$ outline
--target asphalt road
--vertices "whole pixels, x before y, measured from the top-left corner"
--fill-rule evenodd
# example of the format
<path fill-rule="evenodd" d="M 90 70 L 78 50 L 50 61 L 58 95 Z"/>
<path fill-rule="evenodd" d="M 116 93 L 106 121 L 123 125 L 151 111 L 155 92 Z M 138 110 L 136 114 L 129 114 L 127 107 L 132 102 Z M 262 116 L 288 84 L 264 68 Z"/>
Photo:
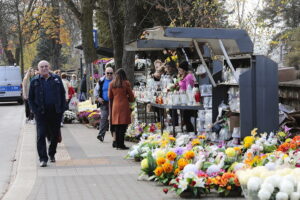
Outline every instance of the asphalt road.
<path fill-rule="evenodd" d="M 21 130 L 24 123 L 25 116 L 24 105 L 20 105 L 16 103 L 0 103 L 0 200 L 6 190 L 10 180 L 10 177 L 17 147 L 17 145 Z"/>

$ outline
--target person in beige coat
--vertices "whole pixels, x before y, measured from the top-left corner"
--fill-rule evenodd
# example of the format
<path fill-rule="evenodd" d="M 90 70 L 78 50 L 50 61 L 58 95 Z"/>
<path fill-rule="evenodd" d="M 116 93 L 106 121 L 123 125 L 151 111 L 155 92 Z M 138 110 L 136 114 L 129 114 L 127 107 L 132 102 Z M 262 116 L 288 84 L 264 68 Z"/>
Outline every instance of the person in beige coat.
<path fill-rule="evenodd" d="M 30 122 L 33 123 L 34 116 L 29 107 L 28 99 L 29 95 L 29 91 L 30 83 L 31 80 L 34 76 L 34 71 L 31 67 L 27 72 L 23 80 L 22 85 L 22 93 L 25 105 L 26 122 Z"/>
<path fill-rule="evenodd" d="M 131 88 L 130 83 L 127 79 L 125 71 L 121 68 L 116 71 L 115 75 L 115 79 L 110 83 L 109 90 L 109 99 L 111 111 L 110 113 L 112 129 L 116 134 L 116 145 L 117 149 L 124 150 L 129 148 L 125 146 L 124 141 L 125 133 L 127 129 L 127 125 L 131 123 L 131 111 L 129 103 L 134 101 L 134 95 Z"/>

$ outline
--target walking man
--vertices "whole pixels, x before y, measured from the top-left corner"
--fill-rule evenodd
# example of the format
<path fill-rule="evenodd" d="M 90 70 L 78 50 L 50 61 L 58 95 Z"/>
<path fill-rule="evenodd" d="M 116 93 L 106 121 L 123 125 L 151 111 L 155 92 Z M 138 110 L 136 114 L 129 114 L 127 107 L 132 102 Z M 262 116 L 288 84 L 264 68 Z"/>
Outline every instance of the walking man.
<path fill-rule="evenodd" d="M 108 132 L 109 126 L 109 122 L 108 118 L 109 114 L 109 102 L 108 93 L 109 85 L 113 78 L 113 70 L 111 67 L 107 67 L 105 70 L 105 76 L 102 77 L 97 84 L 94 90 L 94 95 L 95 97 L 98 101 L 100 105 L 101 114 L 100 125 L 99 129 L 100 129 L 97 139 L 98 139 L 102 142 L 104 141 L 104 137 L 107 130 Z"/>
<path fill-rule="evenodd" d="M 35 76 L 32 80 L 30 85 L 29 96 L 29 105 L 35 116 L 36 121 L 37 135 L 37 149 L 39 157 L 40 163 L 40 167 L 46 167 L 48 161 L 48 154 L 49 156 L 51 162 L 55 162 L 55 156 L 57 145 L 57 143 L 61 141 L 60 126 L 62 115 L 65 109 L 66 102 L 65 93 L 64 87 L 61 78 L 57 75 L 50 72 L 50 65 L 48 61 L 42 60 L 38 64 L 39 75 Z M 46 136 L 50 143 L 47 156 Z"/>

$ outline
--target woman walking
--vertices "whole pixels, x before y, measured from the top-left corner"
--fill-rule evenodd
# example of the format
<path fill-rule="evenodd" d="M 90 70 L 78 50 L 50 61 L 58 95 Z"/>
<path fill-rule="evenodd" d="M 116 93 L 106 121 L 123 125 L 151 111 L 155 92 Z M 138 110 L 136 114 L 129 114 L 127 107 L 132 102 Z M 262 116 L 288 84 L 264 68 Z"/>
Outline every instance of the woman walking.
<path fill-rule="evenodd" d="M 35 74 L 34 75 L 34 71 L 31 67 L 27 72 L 23 80 L 22 87 L 23 85 L 23 97 L 25 104 L 26 121 L 27 122 L 34 123 L 33 119 L 34 117 L 34 116 L 31 110 L 30 110 L 28 101 L 29 93 L 30 82 L 32 78 L 33 78 Z"/>
<path fill-rule="evenodd" d="M 124 138 L 127 127 L 131 122 L 131 112 L 130 108 L 129 103 L 134 101 L 134 97 L 133 93 L 131 89 L 130 83 L 127 79 L 125 71 L 121 68 L 121 69 L 117 70 L 115 74 L 115 78 L 110 84 L 109 89 L 109 93 L 110 111 L 111 109 L 110 115 L 112 128 L 116 133 L 116 145 L 117 149 L 119 149 L 124 150 L 129 148 L 125 146 L 124 142 Z"/>

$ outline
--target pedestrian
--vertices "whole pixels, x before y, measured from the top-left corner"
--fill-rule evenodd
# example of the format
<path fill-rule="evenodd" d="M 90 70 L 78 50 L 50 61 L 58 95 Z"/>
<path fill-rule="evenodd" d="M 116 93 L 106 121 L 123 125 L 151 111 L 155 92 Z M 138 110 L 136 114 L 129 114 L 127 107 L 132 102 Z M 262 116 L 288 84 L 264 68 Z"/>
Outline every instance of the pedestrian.
<path fill-rule="evenodd" d="M 192 89 L 193 88 L 195 80 L 195 78 L 193 74 L 191 73 L 189 73 L 189 65 L 187 61 L 181 62 L 178 69 L 180 81 L 179 82 L 179 86 L 181 91 L 186 91 L 189 85 Z M 183 122 L 186 126 L 186 131 L 189 132 L 193 132 L 194 130 L 193 124 L 191 122 L 191 118 L 193 114 L 193 113 L 188 110 L 183 110 L 182 112 L 183 118 Z"/>
<path fill-rule="evenodd" d="M 70 83 L 73 88 L 77 94 L 77 90 L 79 85 L 79 80 L 78 80 L 76 75 L 74 74 L 73 73 L 71 79 Z"/>
<path fill-rule="evenodd" d="M 101 114 L 100 124 L 99 131 L 97 138 L 98 139 L 102 142 L 104 141 L 105 134 L 108 129 L 109 131 L 109 100 L 108 93 L 109 85 L 113 78 L 113 68 L 109 67 L 108 66 L 105 70 L 105 76 L 102 77 L 98 82 L 94 90 L 94 95 L 100 106 Z M 114 139 L 113 138 L 113 142 L 112 146 L 116 148 L 115 136 L 114 131 L 111 129 L 112 134 Z"/>
<path fill-rule="evenodd" d="M 65 110 L 66 110 L 70 109 L 68 107 L 70 99 L 69 90 L 69 89 L 71 86 L 68 80 L 67 79 L 67 75 L 66 73 L 62 73 L 61 76 L 62 82 L 64 87 L 65 93 L 66 102 L 66 106 Z M 62 115 L 61 126 L 62 128 L 63 126 L 64 118 Z"/>
<path fill-rule="evenodd" d="M 40 167 L 46 167 L 48 160 L 48 155 L 50 158 L 50 162 L 55 162 L 55 155 L 58 142 L 61 142 L 60 126 L 62 115 L 65 109 L 66 100 L 64 87 L 61 78 L 57 75 L 54 74 L 49 71 L 51 67 L 48 61 L 43 60 L 38 63 L 39 75 L 35 76 L 32 80 L 30 84 L 29 95 L 29 103 L 30 107 L 34 114 L 36 120 L 37 134 L 37 149 L 39 157 L 40 163 Z M 48 154 L 47 153 L 46 136 L 50 144 L 49 145 Z"/>
<path fill-rule="evenodd" d="M 30 109 L 28 100 L 29 92 L 30 82 L 34 76 L 34 71 L 31 67 L 27 72 L 23 80 L 22 84 L 22 88 L 23 92 L 22 93 L 25 105 L 26 122 L 33 123 L 34 123 L 34 116 L 31 110 Z"/>
<path fill-rule="evenodd" d="M 130 83 L 127 79 L 125 71 L 121 68 L 116 71 L 115 78 L 110 84 L 109 89 L 109 99 L 111 112 L 110 113 L 110 118 L 111 118 L 110 122 L 113 127 L 112 129 L 116 131 L 116 145 L 117 149 L 124 150 L 129 148 L 125 146 L 124 141 L 125 133 L 127 129 L 127 125 L 131 123 L 131 111 L 129 103 L 134 101 L 134 96 L 131 88 Z"/>
<path fill-rule="evenodd" d="M 84 72 L 83 77 L 80 84 L 80 90 L 79 101 L 81 102 L 86 100 L 87 96 L 87 92 L 86 77 L 86 72 Z"/>

